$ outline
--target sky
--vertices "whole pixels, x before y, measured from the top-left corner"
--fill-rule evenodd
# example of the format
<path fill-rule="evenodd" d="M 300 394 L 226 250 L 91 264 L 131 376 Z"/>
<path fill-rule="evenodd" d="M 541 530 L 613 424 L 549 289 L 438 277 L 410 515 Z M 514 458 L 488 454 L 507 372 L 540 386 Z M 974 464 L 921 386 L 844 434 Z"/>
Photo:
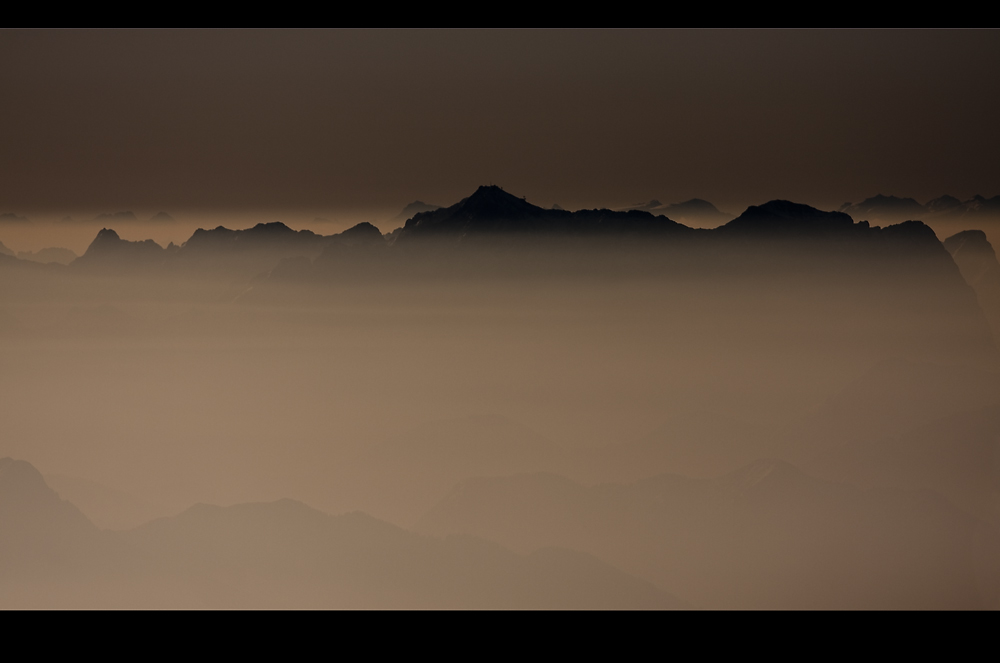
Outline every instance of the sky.
<path fill-rule="evenodd" d="M 413 200 L 450 205 L 484 184 L 496 184 L 539 205 L 578 208 L 626 206 L 656 198 L 667 204 L 699 196 L 732 213 L 776 197 L 832 208 L 880 193 L 927 199 L 946 193 L 962 198 L 1000 195 L 1000 30 L 393 30 L 2 30 L 0 39 L 0 211 L 31 215 L 87 215 L 127 209 L 142 214 L 234 213 L 333 216 L 364 212 L 391 215 Z"/>

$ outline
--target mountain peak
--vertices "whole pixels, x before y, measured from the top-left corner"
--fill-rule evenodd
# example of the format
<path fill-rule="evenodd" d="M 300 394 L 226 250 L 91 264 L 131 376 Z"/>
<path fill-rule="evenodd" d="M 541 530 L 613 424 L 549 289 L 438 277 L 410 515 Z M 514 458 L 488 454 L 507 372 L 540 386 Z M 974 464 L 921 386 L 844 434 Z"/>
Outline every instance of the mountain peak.
<path fill-rule="evenodd" d="M 846 230 L 854 227 L 854 220 L 848 215 L 841 212 L 825 212 L 807 205 L 782 200 L 773 200 L 762 205 L 749 207 L 739 217 L 719 228 L 728 233 L 749 233 L 765 235 L 798 235 Z"/>
<path fill-rule="evenodd" d="M 494 185 L 485 185 L 479 187 L 472 195 L 457 204 L 467 211 L 475 211 L 492 215 L 504 214 L 506 218 L 511 218 L 511 213 L 521 216 L 532 214 L 539 208 L 529 203 L 523 198 L 519 198 L 505 191 L 501 187 Z"/>

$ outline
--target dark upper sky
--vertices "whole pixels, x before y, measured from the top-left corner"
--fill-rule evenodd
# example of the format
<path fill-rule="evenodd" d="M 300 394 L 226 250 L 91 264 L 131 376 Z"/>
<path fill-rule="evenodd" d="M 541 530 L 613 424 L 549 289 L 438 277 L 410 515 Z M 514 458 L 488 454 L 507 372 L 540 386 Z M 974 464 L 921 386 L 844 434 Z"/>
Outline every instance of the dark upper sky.
<path fill-rule="evenodd" d="M 0 212 L 122 209 L 227 210 L 399 208 L 414 199 L 448 205 L 485 183 L 495 183 L 538 204 L 570 207 L 617 206 L 657 198 L 667 203 L 702 196 L 729 210 L 778 197 L 831 207 L 881 192 L 926 199 L 948 192 L 961 197 L 1000 193 L 1000 31 L 618 31 L 158 31 L 0 31 Z"/>

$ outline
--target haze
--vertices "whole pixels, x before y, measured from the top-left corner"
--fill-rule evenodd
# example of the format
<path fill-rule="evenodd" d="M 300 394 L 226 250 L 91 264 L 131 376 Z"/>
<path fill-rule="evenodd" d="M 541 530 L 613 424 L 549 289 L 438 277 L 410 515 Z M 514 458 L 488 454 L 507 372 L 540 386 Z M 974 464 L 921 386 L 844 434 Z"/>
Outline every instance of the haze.
<path fill-rule="evenodd" d="M 3 608 L 994 609 L 1000 605 L 1000 298 L 997 92 L 1000 41 L 995 31 L 6 31 L 0 32 L 3 139 L 0 168 L 0 602 Z"/>

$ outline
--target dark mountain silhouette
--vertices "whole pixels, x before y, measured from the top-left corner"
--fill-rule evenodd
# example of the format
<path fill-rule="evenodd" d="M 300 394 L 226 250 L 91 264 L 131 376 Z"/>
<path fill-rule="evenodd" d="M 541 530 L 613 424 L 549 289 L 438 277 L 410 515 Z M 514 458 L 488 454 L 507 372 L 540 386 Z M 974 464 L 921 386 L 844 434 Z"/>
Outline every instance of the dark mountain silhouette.
<path fill-rule="evenodd" d="M 854 222 L 848 215 L 779 200 L 749 208 L 733 221 L 713 230 L 691 229 L 668 218 L 637 211 L 583 210 L 575 212 L 542 209 L 491 185 L 449 207 L 417 214 L 387 239 L 372 224 L 361 224 L 332 237 L 294 230 L 281 223 L 260 224 L 246 230 L 198 229 L 184 245 L 166 251 L 152 242 L 127 242 L 105 229 L 73 267 L 140 272 L 210 276 L 227 282 L 226 301 L 304 304 L 330 298 L 330 289 L 297 287 L 296 283 L 393 282 L 450 279 L 506 280 L 584 278 L 677 281 L 691 278 L 760 286 L 742 306 L 764 305 L 780 281 L 784 300 L 781 311 L 797 312 L 796 320 L 821 334 L 850 320 L 858 322 L 854 342 L 880 360 L 890 351 L 901 355 L 982 361 L 992 350 L 992 338 L 975 296 L 933 231 L 921 222 L 911 221 L 882 228 Z M 905 325 L 919 331 L 897 337 Z"/>
<path fill-rule="evenodd" d="M 728 237 L 769 238 L 773 237 L 806 238 L 826 237 L 866 231 L 868 226 L 856 224 L 849 215 L 838 212 L 826 212 L 804 205 L 781 200 L 775 200 L 759 206 L 751 206 L 737 218 L 716 229 L 715 233 L 720 236 Z"/>
<path fill-rule="evenodd" d="M 57 263 L 67 265 L 74 261 L 78 257 L 74 252 L 69 249 L 58 247 L 48 247 L 35 252 L 18 252 L 17 256 L 19 259 L 42 263 Z"/>
<path fill-rule="evenodd" d="M 428 204 L 418 200 L 407 205 L 390 221 L 401 223 L 408 220 L 418 213 L 432 211 L 442 208 L 437 205 Z"/>
<path fill-rule="evenodd" d="M 628 484 L 603 484 L 587 487 L 555 475 L 539 474 L 473 479 L 462 483 L 423 519 L 417 529 L 434 534 L 473 533 L 523 551 L 556 544 L 584 550 L 674 592 L 683 593 L 700 606 L 720 608 L 979 608 L 996 600 L 976 579 L 981 566 L 994 571 L 998 562 L 976 547 L 975 536 L 985 525 L 930 492 L 900 490 L 861 490 L 849 485 L 820 481 L 781 461 L 760 460 L 717 479 L 694 480 L 667 474 Z"/>
<path fill-rule="evenodd" d="M 246 230 L 229 230 L 221 225 L 211 230 L 198 229 L 181 247 L 188 254 L 207 251 L 237 251 L 245 249 L 264 249 L 276 246 L 317 246 L 323 237 L 308 230 L 295 231 L 279 221 L 269 223 L 260 223 Z"/>
<path fill-rule="evenodd" d="M 312 262 L 324 248 L 327 238 L 308 230 L 296 231 L 280 222 L 258 224 L 251 228 L 242 230 L 231 230 L 221 226 L 211 230 L 199 229 L 175 251 L 171 259 L 177 270 L 192 270 L 197 273 L 214 274 L 226 277 L 248 278 L 271 271 L 283 260 L 296 259 L 302 262 Z"/>
<path fill-rule="evenodd" d="M 449 237 L 457 238 L 506 234 L 511 235 L 540 234 L 650 234 L 676 233 L 691 230 L 666 218 L 639 211 L 619 212 L 608 210 L 582 210 L 575 212 L 541 208 L 508 193 L 497 186 L 481 186 L 474 194 L 450 207 L 417 214 L 407 222 L 400 233 L 397 243 L 417 238 Z"/>
<path fill-rule="evenodd" d="M 176 221 L 176 219 L 168 213 L 161 211 L 154 215 L 150 219 L 151 222 L 160 223 L 171 223 Z"/>
<path fill-rule="evenodd" d="M 30 223 L 29 218 L 12 213 L 8 212 L 0 214 L 0 224 L 21 224 Z"/>
<path fill-rule="evenodd" d="M 113 229 L 104 228 L 100 231 L 82 256 L 73 261 L 71 267 L 94 270 L 133 269 L 137 268 L 148 269 L 153 268 L 161 264 L 165 256 L 165 249 L 152 240 L 136 241 L 123 240 Z"/>

